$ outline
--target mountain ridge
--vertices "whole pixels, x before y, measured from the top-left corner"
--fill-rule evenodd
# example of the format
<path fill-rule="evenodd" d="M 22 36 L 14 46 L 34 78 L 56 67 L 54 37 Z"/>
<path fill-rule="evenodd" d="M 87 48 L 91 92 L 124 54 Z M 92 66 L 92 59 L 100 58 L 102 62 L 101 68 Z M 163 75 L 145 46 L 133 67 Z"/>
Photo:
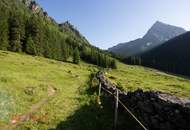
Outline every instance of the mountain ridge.
<path fill-rule="evenodd" d="M 87 45 L 88 44 L 90 44 L 88 40 L 80 33 L 80 31 L 75 28 L 74 25 L 72 25 L 69 21 L 65 21 L 61 23 L 56 22 L 56 20 L 50 16 L 48 14 L 43 8 L 44 7 L 40 7 L 42 6 L 35 1 L 37 0 L 18 0 L 21 2 L 31 11 L 35 14 L 40 15 L 38 16 L 43 17 L 47 20 L 51 22 L 60 28 L 61 31 L 65 33 L 69 33 L 73 35 L 75 37 L 81 38 L 79 39 Z"/>
<path fill-rule="evenodd" d="M 124 57 L 127 57 L 139 54 L 149 50 L 155 47 L 160 45 L 166 41 L 171 39 L 177 36 L 186 32 L 186 30 L 180 27 L 175 26 L 163 23 L 164 22 L 156 21 L 142 38 L 138 38 L 138 39 L 127 42 L 121 43 L 115 46 L 108 49 L 110 52 L 118 54 Z"/>

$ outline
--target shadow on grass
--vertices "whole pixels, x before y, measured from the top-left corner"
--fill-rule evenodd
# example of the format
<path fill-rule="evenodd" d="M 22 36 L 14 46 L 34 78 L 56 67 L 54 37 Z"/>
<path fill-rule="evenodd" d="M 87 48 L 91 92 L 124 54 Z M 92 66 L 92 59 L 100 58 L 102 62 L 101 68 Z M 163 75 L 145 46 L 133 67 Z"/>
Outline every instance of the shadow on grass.
<path fill-rule="evenodd" d="M 76 111 L 72 116 L 68 117 L 66 121 L 63 121 L 59 123 L 55 129 L 49 129 L 52 130 L 111 130 L 113 129 L 114 115 L 114 111 L 113 107 L 110 102 L 109 99 L 104 99 L 104 101 L 102 103 L 102 107 L 95 104 L 96 103 L 91 102 L 90 104 L 82 106 L 80 109 L 76 110 Z M 128 115 L 124 113 L 119 113 L 118 124 L 118 130 L 140 130 L 135 122 L 133 122 L 129 115 Z"/>

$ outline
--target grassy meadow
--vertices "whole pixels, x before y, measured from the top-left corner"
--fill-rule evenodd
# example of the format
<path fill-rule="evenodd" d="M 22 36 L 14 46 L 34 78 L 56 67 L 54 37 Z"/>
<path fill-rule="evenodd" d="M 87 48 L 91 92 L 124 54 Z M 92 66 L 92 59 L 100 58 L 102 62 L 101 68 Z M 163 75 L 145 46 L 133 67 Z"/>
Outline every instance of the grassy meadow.
<path fill-rule="evenodd" d="M 120 63 L 118 63 L 118 69 L 116 70 L 109 71 L 107 72 L 107 76 L 113 83 L 117 84 L 122 87 L 123 87 L 125 91 L 133 91 L 139 88 L 144 90 L 147 91 L 151 90 L 164 92 L 176 95 L 176 96 L 185 98 L 190 99 L 190 80 L 186 78 L 180 77 L 173 75 L 168 74 L 154 69 L 147 68 L 140 66 L 135 66 L 127 65 Z"/>
<path fill-rule="evenodd" d="M 30 122 L 28 122 L 29 128 L 32 126 L 37 129 L 44 129 L 56 127 L 54 125 L 65 119 L 70 115 L 78 108 L 83 104 L 82 98 L 86 96 L 80 94 L 81 87 L 87 87 L 87 81 L 89 76 L 92 71 L 98 70 L 94 66 L 82 63 L 80 66 L 69 63 L 65 63 L 57 61 L 47 59 L 39 57 L 35 57 L 9 52 L 0 51 L 0 103 L 1 101 L 0 108 L 0 121 L 2 125 L 8 123 L 17 115 L 21 115 L 26 113 L 30 110 L 32 105 L 37 103 L 44 98 L 48 96 L 48 88 L 54 89 L 55 93 L 54 95 L 50 97 L 48 102 L 41 107 L 37 112 L 34 112 L 39 119 L 40 120 L 44 120 L 45 123 L 40 125 L 38 124 L 32 124 L 30 127 Z M 84 103 L 88 103 L 88 98 L 85 98 Z"/>
<path fill-rule="evenodd" d="M 92 130 L 108 130 L 112 129 L 113 123 L 113 111 L 103 97 L 102 107 L 96 105 L 96 95 L 88 92 L 89 85 L 88 84 L 89 76 L 92 72 L 96 72 L 99 70 L 96 66 L 81 62 L 80 65 L 52 60 L 40 57 L 36 57 L 23 54 L 15 53 L 4 51 L 0 51 L 0 129 L 8 127 L 14 130 Z M 131 66 L 118 63 L 118 70 L 109 70 L 106 75 L 115 83 L 120 85 L 127 91 L 133 91 L 139 88 L 146 90 L 156 90 L 166 92 L 190 99 L 190 80 L 166 74 L 158 71 L 137 66 Z M 29 113 L 33 108 L 31 119 L 22 122 L 18 122 L 17 125 L 12 125 L 10 122 L 17 117 Z M 121 119 L 120 126 L 124 127 L 127 125 L 126 121 L 128 117 L 119 116 Z M 132 126 L 127 126 L 130 130 L 134 129 L 134 125 Z M 127 123 L 130 125 L 134 123 Z"/>

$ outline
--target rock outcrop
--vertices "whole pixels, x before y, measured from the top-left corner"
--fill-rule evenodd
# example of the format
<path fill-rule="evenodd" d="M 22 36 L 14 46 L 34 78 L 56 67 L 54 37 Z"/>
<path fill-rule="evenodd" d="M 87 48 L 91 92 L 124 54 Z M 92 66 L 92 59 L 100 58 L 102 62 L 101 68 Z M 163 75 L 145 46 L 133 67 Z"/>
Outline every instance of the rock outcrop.
<path fill-rule="evenodd" d="M 175 96 L 166 93 L 149 91 L 150 92 L 143 92 L 142 90 L 138 90 L 134 92 L 123 92 L 119 90 L 119 97 L 122 102 L 132 111 L 149 130 L 190 130 L 190 100 L 179 98 Z M 98 78 L 102 86 L 112 92 L 116 92 L 114 91 L 118 88 L 117 87 L 107 80 L 102 72 L 98 72 L 97 74 L 97 78 Z M 120 107 L 121 112 L 124 112 L 121 106 Z"/>
<path fill-rule="evenodd" d="M 26 4 L 24 5 L 33 11 L 33 12 L 43 14 L 43 10 L 40 6 L 40 4 L 39 6 L 35 0 L 19 0 L 24 4 Z"/>
<path fill-rule="evenodd" d="M 51 17 L 47 15 L 49 14 L 45 11 L 43 9 L 35 0 L 18 0 L 21 2 L 34 13 L 40 16 L 41 17 L 43 17 L 47 19 L 47 20 L 53 22 L 51 23 L 57 24 L 56 21 Z"/>

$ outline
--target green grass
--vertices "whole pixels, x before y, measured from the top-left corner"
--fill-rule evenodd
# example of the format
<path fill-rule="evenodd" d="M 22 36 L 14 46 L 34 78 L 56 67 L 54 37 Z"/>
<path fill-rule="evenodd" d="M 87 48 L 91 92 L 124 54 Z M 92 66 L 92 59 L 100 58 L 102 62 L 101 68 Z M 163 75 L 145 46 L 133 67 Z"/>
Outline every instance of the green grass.
<path fill-rule="evenodd" d="M 47 96 L 49 86 L 57 90 L 55 94 L 46 105 L 42 106 L 42 108 L 35 114 L 42 116 L 48 115 L 48 128 L 55 127 L 54 125 L 60 121 L 66 119 L 70 115 L 84 103 L 78 100 L 84 96 L 79 93 L 80 87 L 86 87 L 86 83 L 90 74 L 93 71 L 97 71 L 97 68 L 92 65 L 82 63 L 78 66 L 70 63 L 65 63 L 38 57 L 26 56 L 28 55 L 0 51 L 0 100 L 1 104 L 0 115 L 1 113 L 0 120 L 1 124 L 10 122 L 11 118 L 16 115 L 23 114 L 27 113 L 31 106 Z M 84 104 L 88 102 L 88 98 L 85 97 Z"/>
<path fill-rule="evenodd" d="M 113 110 L 104 97 L 102 97 L 103 103 L 102 107 L 98 106 L 95 101 L 96 98 L 96 94 L 90 94 L 87 90 L 89 87 L 87 83 L 90 73 L 98 71 L 97 67 L 83 62 L 79 65 L 52 60 L 40 57 L 36 57 L 23 54 L 15 53 L 4 51 L 0 51 L 0 128 L 8 125 L 15 116 L 26 114 L 32 106 L 48 96 L 49 88 L 53 88 L 55 92 L 53 96 L 49 97 L 49 101 L 44 104 L 36 111 L 32 113 L 35 120 L 31 120 L 19 123 L 17 128 L 13 128 L 16 130 L 58 130 L 62 129 L 67 130 L 111 130 L 113 125 Z M 126 91 L 132 90 L 133 91 L 139 88 L 146 90 L 157 90 L 166 92 L 180 96 L 190 98 L 190 81 L 186 79 L 166 74 L 158 71 L 137 66 L 130 66 L 119 63 L 117 70 L 108 71 L 107 76 L 115 83 L 120 83 Z M 138 125 L 132 125 L 134 122 L 127 116 L 123 114 L 119 117 L 119 125 L 121 129 L 129 128 L 129 130 L 133 130 Z"/>
<path fill-rule="evenodd" d="M 107 75 L 113 83 L 117 84 L 121 84 L 121 85 L 125 90 L 126 91 L 133 91 L 139 88 L 140 88 L 146 91 L 152 90 L 155 91 L 159 91 L 168 93 L 173 94 L 177 96 L 186 98 L 190 99 L 190 80 L 185 78 L 179 77 L 172 75 L 167 74 L 154 69 L 147 68 L 139 66 L 135 66 L 127 65 L 120 63 L 118 65 L 118 70 L 108 71 Z"/>

